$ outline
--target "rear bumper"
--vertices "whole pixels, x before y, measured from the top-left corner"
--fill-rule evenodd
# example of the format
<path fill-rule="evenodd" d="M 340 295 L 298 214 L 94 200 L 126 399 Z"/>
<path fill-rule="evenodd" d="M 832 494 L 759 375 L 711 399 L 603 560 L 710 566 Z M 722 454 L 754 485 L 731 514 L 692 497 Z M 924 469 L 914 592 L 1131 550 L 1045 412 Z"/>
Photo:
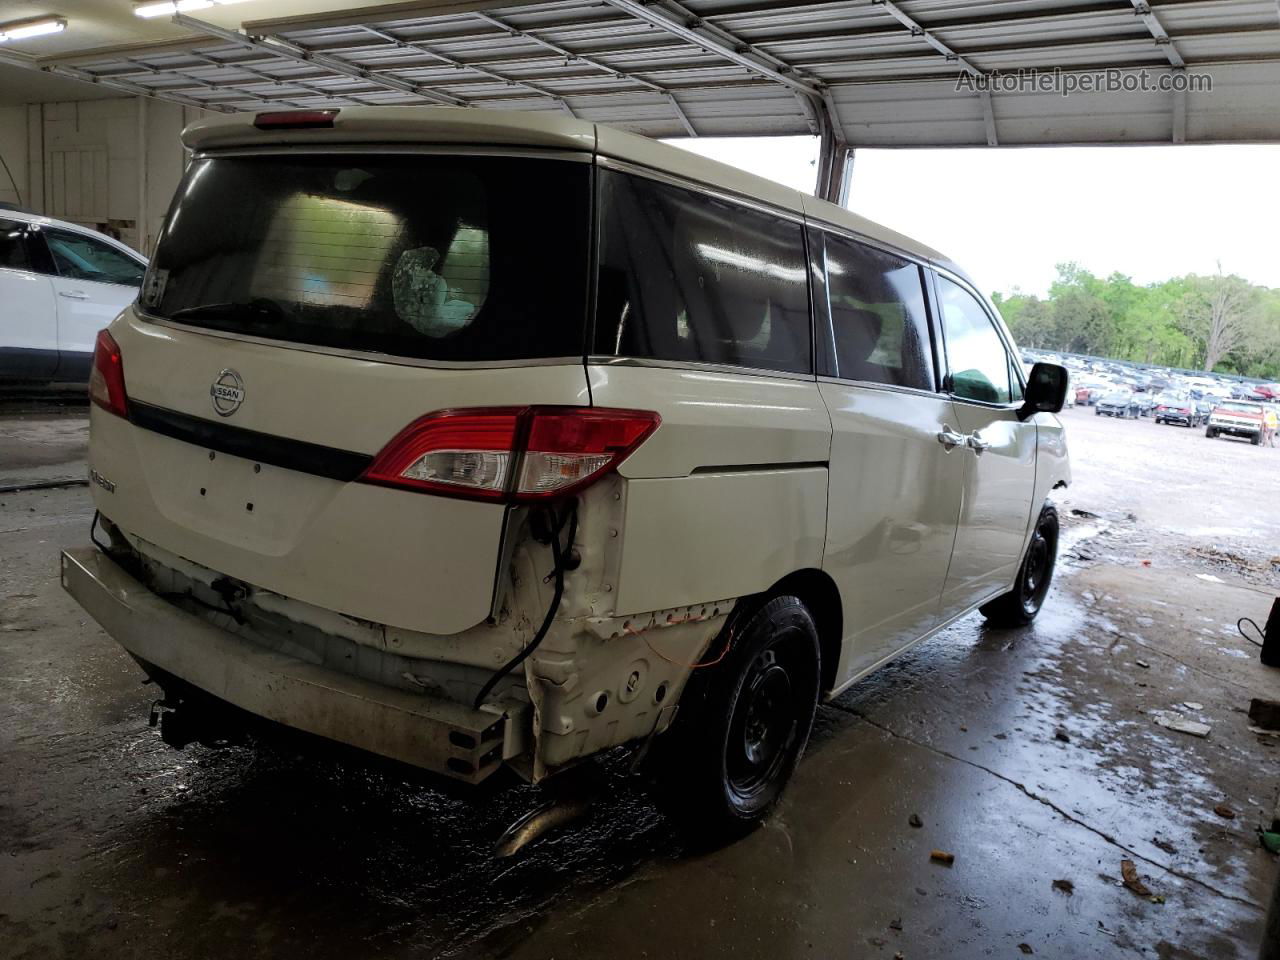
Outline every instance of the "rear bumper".
<path fill-rule="evenodd" d="M 475 709 L 445 700 L 396 690 L 275 652 L 199 619 L 159 597 L 102 552 L 89 546 L 61 553 L 62 586 L 127 651 L 219 699 L 265 719 L 473 784 L 486 778 L 518 751 L 516 741 L 521 718 Z"/>

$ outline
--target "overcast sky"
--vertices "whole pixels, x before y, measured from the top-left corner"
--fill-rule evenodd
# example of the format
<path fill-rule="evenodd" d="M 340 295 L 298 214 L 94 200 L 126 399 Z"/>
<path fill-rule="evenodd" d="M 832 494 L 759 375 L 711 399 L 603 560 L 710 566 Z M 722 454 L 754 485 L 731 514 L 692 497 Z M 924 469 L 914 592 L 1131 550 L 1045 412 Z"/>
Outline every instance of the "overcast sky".
<path fill-rule="evenodd" d="M 1021 290 L 1044 295 L 1055 274 L 1055 263 L 1074 260 L 1099 276 L 1119 271 L 1144 284 L 1191 272 L 1212 273 L 1220 259 L 1224 271 L 1273 288 L 1280 286 L 1280 146 L 1173 146 L 1159 147 L 909 150 L 857 150 L 850 206 L 856 212 L 931 245 L 959 262 L 988 292 Z M 813 137 L 673 140 L 677 144 L 807 191 L 812 189 L 817 142 Z"/>

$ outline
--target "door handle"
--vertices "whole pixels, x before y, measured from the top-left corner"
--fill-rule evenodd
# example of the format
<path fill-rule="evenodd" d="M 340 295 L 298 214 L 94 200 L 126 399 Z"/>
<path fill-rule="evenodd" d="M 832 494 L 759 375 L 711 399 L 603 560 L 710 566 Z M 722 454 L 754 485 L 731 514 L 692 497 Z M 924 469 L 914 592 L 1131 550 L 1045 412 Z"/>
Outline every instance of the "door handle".
<path fill-rule="evenodd" d="M 65 298 L 80 300 L 86 300 L 90 297 L 85 293 L 81 291 L 59 291 L 59 295 Z"/>
<path fill-rule="evenodd" d="M 976 433 L 968 436 L 966 439 L 967 446 L 974 451 L 976 455 L 981 456 L 981 454 L 991 446 L 990 442 L 982 440 Z"/>
<path fill-rule="evenodd" d="M 936 434 L 936 438 L 944 447 L 947 452 L 966 442 L 966 436 L 954 431 L 945 423 L 942 430 Z"/>

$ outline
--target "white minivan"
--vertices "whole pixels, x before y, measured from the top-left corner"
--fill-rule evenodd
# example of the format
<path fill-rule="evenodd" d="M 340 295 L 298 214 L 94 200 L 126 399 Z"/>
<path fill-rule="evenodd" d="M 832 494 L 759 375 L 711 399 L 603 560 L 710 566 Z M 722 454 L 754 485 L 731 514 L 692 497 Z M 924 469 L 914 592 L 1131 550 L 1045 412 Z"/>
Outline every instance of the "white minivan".
<path fill-rule="evenodd" d="M 0 384 L 19 382 L 87 382 L 97 334 L 135 298 L 147 265 L 146 259 L 123 243 L 79 225 L 0 207 Z"/>
<path fill-rule="evenodd" d="M 218 724 L 179 718 L 262 718 L 474 784 L 505 767 L 537 782 L 607 748 L 629 743 L 661 765 L 687 822 L 728 831 L 759 821 L 776 799 L 805 747 L 817 704 L 975 608 L 999 626 L 1027 624 L 1038 612 L 1053 573 L 1059 527 L 1050 492 L 1070 479 L 1060 410 L 1066 381 L 1062 367 L 1038 363 L 1027 378 L 999 314 L 955 265 L 930 249 L 825 202 L 645 138 L 566 118 L 480 110 L 370 107 L 201 120 L 183 134 L 194 157 L 174 199 L 139 299 L 99 337 L 92 380 L 91 469 L 100 545 L 63 554 L 62 583 L 164 690 L 163 717 L 178 743 Z"/>

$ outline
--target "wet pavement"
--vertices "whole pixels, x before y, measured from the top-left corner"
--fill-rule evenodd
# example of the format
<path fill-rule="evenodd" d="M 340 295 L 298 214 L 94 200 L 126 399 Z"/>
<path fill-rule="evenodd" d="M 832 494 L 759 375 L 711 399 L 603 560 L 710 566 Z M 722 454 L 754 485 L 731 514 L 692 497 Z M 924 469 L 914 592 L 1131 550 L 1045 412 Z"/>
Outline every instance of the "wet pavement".
<path fill-rule="evenodd" d="M 11 394 L 0 393 L 0 491 L 6 492 L 34 486 L 81 485 L 85 482 L 85 457 L 87 453 L 88 429 L 85 400 L 80 396 L 53 395 L 40 398 L 17 398 Z"/>
<path fill-rule="evenodd" d="M 503 828 L 540 798 L 529 786 L 462 795 L 350 757 L 272 746 L 169 750 L 145 724 L 154 687 L 56 585 L 57 550 L 86 542 L 91 508 L 83 487 L 0 494 L 0 957 L 561 957 L 1023 957 L 1252 958 L 1277 864 L 1258 844 L 1254 827 L 1269 820 L 1280 781 L 1280 739 L 1249 732 L 1249 697 L 1280 697 L 1280 671 L 1266 671 L 1233 625 L 1242 614 L 1262 621 L 1279 586 L 1270 557 L 1280 539 L 1280 507 L 1274 496 L 1280 453 L 1144 422 L 1112 421 L 1066 412 L 1077 480 L 1065 503 L 1064 563 L 1043 615 L 1031 629 L 994 632 L 971 616 L 823 707 L 809 752 L 771 823 L 734 845 L 714 851 L 687 849 L 619 759 L 601 765 L 609 788 L 590 817 L 505 862 L 489 855 Z M 75 417 L 58 412 L 60 426 L 40 426 L 40 450 L 14 460 L 4 438 L 30 430 L 0 413 L 0 487 L 42 457 L 77 470 Z M 1199 739 L 1154 724 L 1159 711 L 1209 723 L 1210 737 Z M 1120 885 L 1121 859 L 1132 860 L 1151 895 L 1143 898 Z M 1234 505 L 1241 491 L 1260 490 L 1243 517 Z M 933 849 L 955 854 L 951 867 L 930 861 Z"/>

